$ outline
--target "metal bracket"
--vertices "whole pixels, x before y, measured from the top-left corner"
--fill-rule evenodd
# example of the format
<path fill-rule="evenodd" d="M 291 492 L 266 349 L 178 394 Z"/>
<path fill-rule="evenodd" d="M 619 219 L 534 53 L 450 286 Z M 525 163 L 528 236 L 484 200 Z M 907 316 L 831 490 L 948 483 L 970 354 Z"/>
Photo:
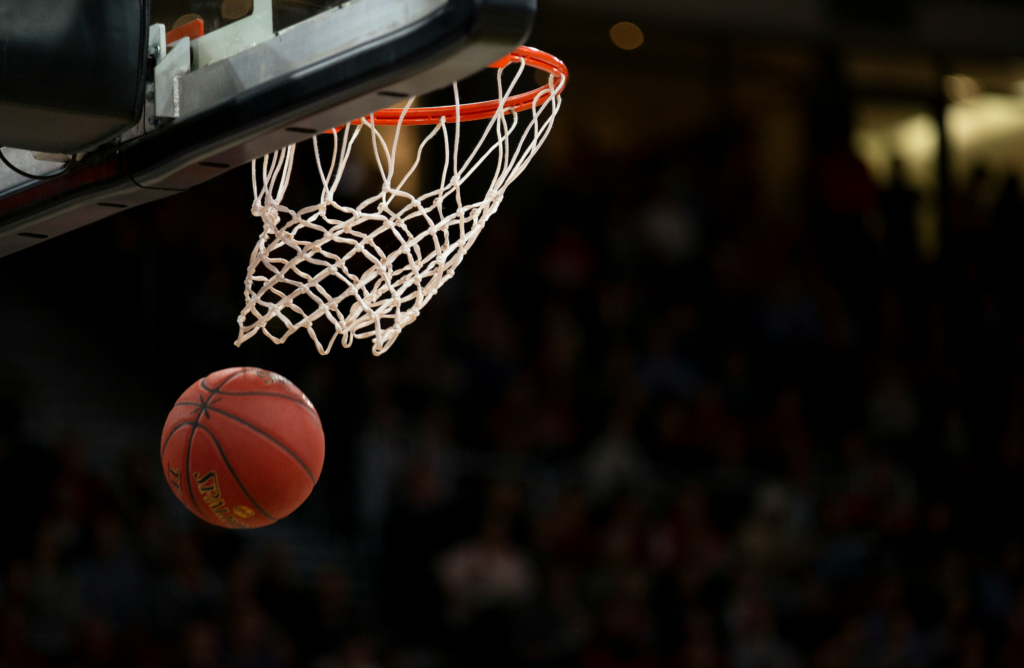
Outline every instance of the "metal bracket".
<path fill-rule="evenodd" d="M 181 111 L 180 77 L 191 71 L 191 50 L 189 37 L 185 37 L 175 43 L 173 47 L 166 57 L 157 64 L 154 74 L 155 94 L 155 111 L 154 115 L 158 118 L 179 118 Z"/>
<path fill-rule="evenodd" d="M 246 50 L 273 37 L 273 0 L 253 0 L 253 11 L 251 15 L 198 38 L 192 42 L 195 53 L 195 64 L 197 69 Z"/>
<path fill-rule="evenodd" d="M 138 124 L 124 134 L 114 140 L 115 145 L 144 135 L 156 129 L 155 102 L 156 94 L 155 83 L 147 81 L 145 91 L 145 101 L 143 115 Z M 162 24 L 155 24 L 149 27 L 148 51 L 158 66 L 166 56 L 166 27 Z"/>
<path fill-rule="evenodd" d="M 166 27 L 162 24 L 155 24 L 149 27 L 149 54 L 155 56 L 157 64 L 163 60 L 166 55 Z"/>
<path fill-rule="evenodd" d="M 65 154 L 38 152 L 32 152 L 33 158 L 37 161 L 46 162 L 67 163 L 74 159 L 74 156 Z"/>

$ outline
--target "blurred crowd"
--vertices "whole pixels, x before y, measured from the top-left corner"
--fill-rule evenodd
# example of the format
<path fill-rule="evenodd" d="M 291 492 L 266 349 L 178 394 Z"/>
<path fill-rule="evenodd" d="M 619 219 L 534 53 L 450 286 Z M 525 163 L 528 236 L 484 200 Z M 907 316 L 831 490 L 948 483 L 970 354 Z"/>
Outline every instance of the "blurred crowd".
<path fill-rule="evenodd" d="M 177 666 L 193 668 L 512 666 L 603 668 L 975 668 L 1024 666 L 1024 537 L 1017 515 L 1024 493 L 1024 321 L 1020 318 L 1024 208 L 1016 179 L 979 170 L 967 186 L 943 193 L 942 252 L 930 259 L 920 253 L 920 196 L 899 180 L 879 188 L 847 146 L 848 130 L 812 125 L 803 195 L 788 214 L 766 212 L 745 128 L 728 124 L 648 153 L 612 157 L 588 152 L 582 142 L 558 160 L 538 161 L 515 187 L 454 279 L 386 356 L 371 359 L 364 341 L 321 360 L 299 336 L 280 349 L 255 341 L 236 353 L 213 354 L 209 340 L 231 343 L 252 227 L 243 193 L 233 214 L 214 196 L 227 182 L 130 214 L 49 244 L 67 274 L 52 280 L 122 281 L 126 296 L 119 352 L 165 366 L 166 405 L 197 376 L 234 363 L 259 363 L 292 378 L 318 405 L 328 437 L 327 469 L 312 512 L 284 521 L 346 539 L 361 558 L 296 569 L 288 541 L 253 550 L 246 536 L 184 519 L 161 479 L 155 444 L 144 444 L 114 478 L 89 471 L 73 434 L 62 443 L 32 443 L 20 428 L 27 379 L 7 350 L 0 355 L 0 494 L 4 515 L 0 553 L 0 666 Z M 99 276 L 83 279 L 83 244 Z M 170 312 L 190 334 L 159 326 Z"/>

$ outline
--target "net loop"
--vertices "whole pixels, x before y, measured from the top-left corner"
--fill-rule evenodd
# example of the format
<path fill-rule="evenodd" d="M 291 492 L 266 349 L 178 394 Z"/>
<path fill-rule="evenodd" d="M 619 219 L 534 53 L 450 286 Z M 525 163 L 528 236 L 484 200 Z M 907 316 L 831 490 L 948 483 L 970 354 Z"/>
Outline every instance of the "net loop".
<path fill-rule="evenodd" d="M 328 354 L 336 342 L 347 348 L 360 339 L 371 339 L 373 355 L 384 354 L 452 276 L 504 198 L 507 188 L 523 173 L 549 135 L 560 108 L 569 73 L 560 60 L 535 49 L 521 47 L 491 67 L 497 70 L 498 97 L 490 102 L 463 104 L 453 83 L 454 106 L 414 108 L 412 98 L 401 107 L 383 110 L 325 133 L 331 151 L 325 168 L 319 136 L 312 139 L 321 186 L 320 201 L 295 211 L 283 204 L 294 166 L 295 145 L 252 162 L 253 194 L 252 215 L 261 219 L 264 227 L 251 256 L 245 283 L 245 305 L 239 317 L 238 346 L 261 332 L 278 345 L 300 330 L 306 330 L 320 354 Z M 381 182 L 380 192 L 353 207 L 337 202 L 335 197 L 358 138 L 368 138 Z M 433 126 L 420 142 L 411 167 L 404 174 L 396 175 L 399 143 L 404 127 Z M 438 144 L 441 180 L 417 194 L 407 189 L 422 164 L 426 147 Z M 533 91 L 512 95 L 528 66 L 548 73 L 547 83 Z M 481 137 L 464 156 L 463 122 L 487 120 Z M 469 184 L 483 192 L 482 199 L 469 198 L 464 188 Z M 390 144 L 379 127 L 395 126 Z"/>

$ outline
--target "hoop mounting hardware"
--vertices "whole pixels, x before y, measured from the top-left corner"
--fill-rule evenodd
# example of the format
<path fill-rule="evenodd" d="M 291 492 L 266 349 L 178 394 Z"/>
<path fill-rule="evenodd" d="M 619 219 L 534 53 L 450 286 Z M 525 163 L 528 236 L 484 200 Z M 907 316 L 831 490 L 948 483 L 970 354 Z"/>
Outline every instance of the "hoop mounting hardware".
<path fill-rule="evenodd" d="M 410 126 L 435 125 L 443 120 L 448 124 L 464 121 L 489 120 L 498 109 L 499 100 L 483 102 L 452 106 L 413 108 L 404 113 L 402 108 L 384 109 L 373 114 L 374 124 L 382 126 L 406 125 Z M 538 49 L 520 46 L 512 53 L 491 65 L 491 69 L 501 69 L 513 63 L 524 62 L 528 66 L 546 72 L 555 78 L 554 95 L 559 96 L 567 84 L 569 73 L 566 65 L 558 58 Z M 552 95 L 552 86 L 544 85 L 534 90 L 509 97 L 505 103 L 505 113 L 518 113 L 542 104 Z M 341 126 L 335 131 L 342 131 L 345 126 Z"/>

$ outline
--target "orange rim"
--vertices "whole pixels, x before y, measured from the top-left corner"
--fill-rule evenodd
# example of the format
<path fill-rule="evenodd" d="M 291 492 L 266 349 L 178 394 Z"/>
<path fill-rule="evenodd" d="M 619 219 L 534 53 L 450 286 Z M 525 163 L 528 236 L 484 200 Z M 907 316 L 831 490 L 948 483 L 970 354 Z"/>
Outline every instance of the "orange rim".
<path fill-rule="evenodd" d="M 510 54 L 489 67 L 499 69 L 516 62 L 523 62 L 528 66 L 548 73 L 556 78 L 553 86 L 545 85 L 531 91 L 508 97 L 505 103 L 504 113 L 519 112 L 544 104 L 552 95 L 561 95 L 568 80 L 568 69 L 561 60 L 547 53 L 531 47 L 520 46 Z M 435 125 L 440 122 L 455 123 L 457 119 L 461 121 L 473 121 L 491 119 L 497 112 L 500 100 L 452 106 L 413 108 L 405 112 L 403 119 L 403 108 L 392 108 L 381 110 L 373 114 L 374 124 L 383 126 L 406 125 Z M 344 130 L 343 125 L 335 131 Z M 359 124 L 361 119 L 351 124 Z"/>
<path fill-rule="evenodd" d="M 165 42 L 168 46 L 177 41 L 187 36 L 193 41 L 205 35 L 204 26 L 204 20 L 200 18 L 187 23 L 176 29 L 166 32 Z"/>

